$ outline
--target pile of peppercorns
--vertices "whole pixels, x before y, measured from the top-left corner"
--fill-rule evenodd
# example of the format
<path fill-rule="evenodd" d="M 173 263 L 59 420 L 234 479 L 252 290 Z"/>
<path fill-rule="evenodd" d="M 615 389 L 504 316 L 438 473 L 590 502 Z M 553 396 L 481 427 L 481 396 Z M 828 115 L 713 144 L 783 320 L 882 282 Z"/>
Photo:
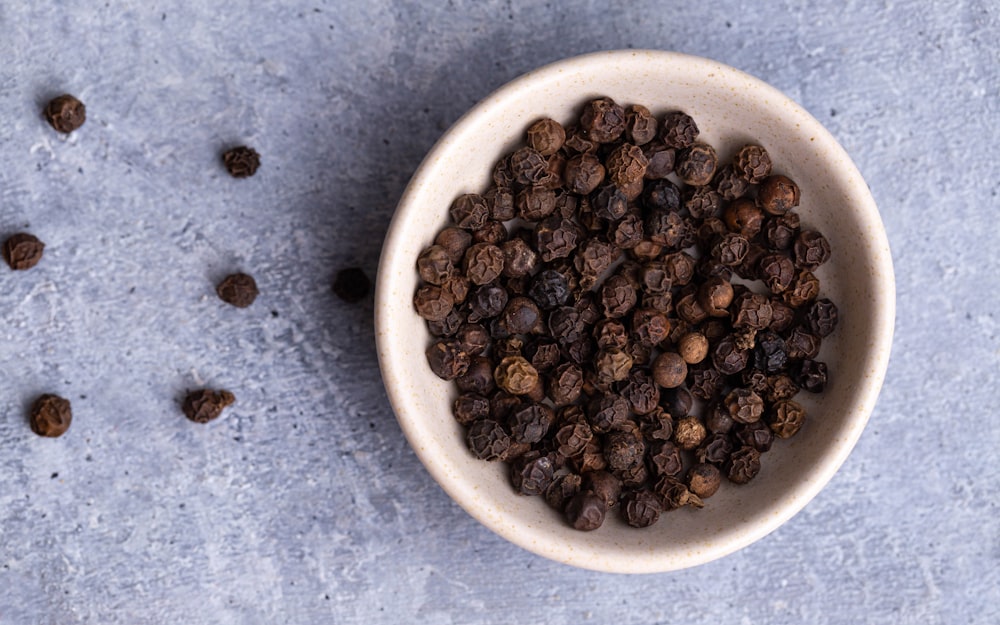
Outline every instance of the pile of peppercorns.
<path fill-rule="evenodd" d="M 650 527 L 664 512 L 684 506 L 702 507 L 724 480 L 743 485 L 756 476 L 775 437 L 790 438 L 804 425 L 805 409 L 792 398 L 801 390 L 818 394 L 827 384 L 827 366 L 816 359 L 823 339 L 835 329 L 839 311 L 829 299 L 820 298 L 820 283 L 813 271 L 831 257 L 830 244 L 820 232 L 803 227 L 795 210 L 801 195 L 795 182 L 772 171 L 772 158 L 761 145 L 744 145 L 730 163 L 721 165 L 714 147 L 698 140 L 698 124 L 686 113 L 674 110 L 658 118 L 642 105 L 624 107 L 605 96 L 586 103 L 576 124 L 566 127 L 552 119 L 541 119 L 527 128 L 526 145 L 503 157 L 493 171 L 493 184 L 484 194 L 461 194 L 449 208 L 452 221 L 419 256 L 416 263 L 421 282 L 413 303 L 434 337 L 425 354 L 433 373 L 459 387 L 452 414 L 465 428 L 468 448 L 479 459 L 509 463 L 512 486 L 523 495 L 540 495 L 578 530 L 596 530 L 614 506 L 632 527 Z"/>

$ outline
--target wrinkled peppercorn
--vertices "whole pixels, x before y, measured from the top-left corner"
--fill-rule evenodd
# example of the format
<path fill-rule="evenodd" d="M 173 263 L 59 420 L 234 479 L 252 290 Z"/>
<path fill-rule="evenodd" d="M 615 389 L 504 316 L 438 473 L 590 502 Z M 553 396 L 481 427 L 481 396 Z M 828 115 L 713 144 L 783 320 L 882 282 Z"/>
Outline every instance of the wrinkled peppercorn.
<path fill-rule="evenodd" d="M 774 434 L 766 422 L 762 419 L 749 424 L 738 425 L 735 432 L 737 441 L 743 445 L 751 447 L 761 453 L 765 453 L 770 450 L 774 440 Z"/>
<path fill-rule="evenodd" d="M 34 401 L 31 407 L 29 418 L 29 424 L 33 432 L 39 436 L 56 438 L 64 434 L 70 426 L 72 421 L 72 412 L 70 402 L 64 398 L 54 394 L 43 394 Z"/>
<path fill-rule="evenodd" d="M 734 447 L 731 439 L 728 433 L 724 432 L 715 432 L 707 437 L 697 449 L 694 455 L 699 462 L 704 462 L 712 464 L 719 467 L 724 467 L 732 454 Z"/>
<path fill-rule="evenodd" d="M 729 415 L 735 422 L 744 424 L 751 423 L 758 421 L 763 414 L 764 404 L 760 396 L 752 390 L 744 388 L 735 388 L 725 398 L 724 402 Z"/>
<path fill-rule="evenodd" d="M 642 462 L 645 452 L 645 444 L 640 436 L 630 431 L 615 431 L 606 436 L 603 445 L 603 451 L 610 471 L 624 471 Z"/>
<path fill-rule="evenodd" d="M 827 367 L 825 363 L 808 359 L 799 362 L 793 369 L 793 374 L 795 381 L 801 389 L 813 393 L 821 393 L 825 388 L 828 380 Z"/>
<path fill-rule="evenodd" d="M 670 175 L 674 170 L 676 157 L 676 150 L 665 145 L 657 141 L 653 141 L 643 146 L 643 154 L 646 156 L 648 164 L 646 170 L 645 176 L 647 180 L 656 180 L 665 178 Z"/>
<path fill-rule="evenodd" d="M 646 490 L 631 491 L 625 498 L 622 510 L 624 518 L 629 525 L 636 528 L 643 528 L 651 526 L 659 520 L 662 509 L 659 497 L 650 491 Z"/>
<path fill-rule="evenodd" d="M 68 134 L 76 130 L 86 122 L 86 106 L 74 96 L 68 94 L 64 94 L 50 100 L 44 110 L 44 116 L 50 125 L 59 132 Z"/>
<path fill-rule="evenodd" d="M 528 145 L 539 153 L 544 156 L 549 156 L 559 151 L 566 139 L 566 132 L 562 125 L 558 122 L 550 118 L 545 118 L 536 122 L 529 127 L 527 131 L 527 139 Z"/>
<path fill-rule="evenodd" d="M 771 173 L 772 161 L 767 151 L 762 147 L 758 145 L 747 145 L 739 150 L 734 160 L 735 169 L 752 184 L 757 184 L 761 182 Z"/>
<path fill-rule="evenodd" d="M 437 376 L 445 380 L 452 380 L 466 373 L 471 363 L 471 357 L 461 349 L 461 343 L 455 339 L 439 339 L 428 347 L 425 354 L 431 369 Z"/>
<path fill-rule="evenodd" d="M 486 419 L 490 417 L 490 404 L 489 400 L 481 395 L 474 393 L 462 393 L 453 403 L 453 415 L 458 422 L 463 425 L 468 425 L 477 420 L 482 419 Z"/>
<path fill-rule="evenodd" d="M 741 173 L 737 171 L 733 165 L 725 165 L 718 170 L 713 181 L 716 191 L 723 200 L 730 201 L 740 198 L 746 195 L 750 188 L 750 183 Z"/>
<path fill-rule="evenodd" d="M 187 418 L 198 423 L 206 423 L 219 417 L 224 409 L 235 402 L 235 396 L 229 390 L 217 390 L 203 389 L 190 392 L 185 397 L 182 404 L 182 410 Z"/>
<path fill-rule="evenodd" d="M 227 276 L 217 285 L 216 291 L 220 299 L 227 303 L 239 308 L 245 308 L 250 306 L 255 300 L 259 292 L 255 281 L 253 277 L 244 273 L 235 273 Z"/>
<path fill-rule="evenodd" d="M 785 439 L 792 437 L 797 433 L 803 424 L 805 419 L 805 410 L 801 405 L 794 401 L 787 399 L 775 401 L 767 416 L 767 421 L 769 426 L 776 436 Z"/>
<path fill-rule="evenodd" d="M 565 515 L 568 522 L 573 528 L 582 531 L 592 531 L 598 529 L 603 524 L 606 513 L 606 508 L 603 502 L 591 491 L 577 493 L 566 505 Z"/>
<path fill-rule="evenodd" d="M 757 476 L 761 468 L 760 457 L 760 452 L 749 446 L 743 446 L 732 453 L 726 464 L 727 477 L 732 482 L 738 484 L 745 484 Z"/>
<path fill-rule="evenodd" d="M 625 110 L 625 131 L 627 139 L 632 143 L 638 146 L 644 145 L 656 138 L 658 131 L 658 124 L 656 119 L 646 106 L 634 104 L 629 106 Z"/>
<path fill-rule="evenodd" d="M 608 143 L 616 140 L 625 130 L 625 113 L 622 107 L 609 98 L 599 98 L 585 103 L 580 119 L 580 126 L 587 132 L 589 137 L 599 143 Z"/>
<path fill-rule="evenodd" d="M 637 181 L 641 181 L 644 177 L 648 162 L 641 149 L 636 145 L 629 143 L 624 143 L 613 151 L 606 160 L 606 166 L 607 174 L 611 181 L 620 187 L 624 187 Z"/>
<path fill-rule="evenodd" d="M 245 146 L 238 146 L 223 152 L 222 159 L 226 169 L 231 176 L 235 178 L 246 178 L 254 175 L 260 166 L 260 157 L 257 151 L 251 147 Z"/>
<path fill-rule="evenodd" d="M 693 144 L 699 134 L 699 130 L 693 118 L 685 113 L 678 111 L 674 111 L 665 115 L 662 121 L 660 135 L 661 139 L 667 146 L 675 148 L 686 148 Z"/>
<path fill-rule="evenodd" d="M 839 314 L 837 307 L 831 300 L 824 298 L 816 301 L 807 309 L 806 318 L 810 329 L 815 334 L 822 338 L 827 336 L 833 332 L 838 322 Z"/>
<path fill-rule="evenodd" d="M 798 234 L 793 245 L 793 249 L 796 263 L 799 267 L 812 270 L 826 262 L 831 256 L 830 244 L 822 234 L 813 230 L 803 230 Z"/>
<path fill-rule="evenodd" d="M 479 459 L 491 461 L 500 459 L 507 451 L 511 444 L 509 435 L 497 421 L 490 419 L 483 419 L 473 422 L 467 429 L 466 438 L 467 444 L 471 452 Z"/>
<path fill-rule="evenodd" d="M 582 485 L 582 479 L 580 475 L 573 473 L 567 473 L 555 476 L 549 487 L 545 490 L 544 496 L 548 504 L 557 510 L 562 511 L 569 500 L 580 492 Z"/>
<path fill-rule="evenodd" d="M 697 186 L 706 185 L 710 183 L 716 171 L 718 159 L 715 149 L 707 144 L 697 142 L 680 152 L 675 168 L 678 177 L 687 184 Z"/>
<path fill-rule="evenodd" d="M 539 184 L 549 175 L 547 159 L 535 149 L 528 147 L 522 147 L 511 154 L 508 162 L 513 181 L 521 185 L 529 186 Z"/>
<path fill-rule="evenodd" d="M 698 447 L 703 441 L 707 435 L 707 431 L 704 425 L 698 417 L 692 416 L 687 416 L 678 420 L 675 427 L 674 440 L 679 447 L 684 450 L 692 450 Z"/>
<path fill-rule="evenodd" d="M 712 362 L 720 374 L 725 375 L 732 375 L 738 373 L 744 369 L 747 365 L 749 357 L 749 351 L 738 347 L 734 337 L 731 335 L 721 339 L 716 345 L 712 352 Z"/>
<path fill-rule="evenodd" d="M 45 244 L 32 234 L 26 233 L 16 233 L 7 238 L 3 243 L 2 252 L 4 259 L 12 270 L 27 270 L 38 264 L 42 257 Z"/>

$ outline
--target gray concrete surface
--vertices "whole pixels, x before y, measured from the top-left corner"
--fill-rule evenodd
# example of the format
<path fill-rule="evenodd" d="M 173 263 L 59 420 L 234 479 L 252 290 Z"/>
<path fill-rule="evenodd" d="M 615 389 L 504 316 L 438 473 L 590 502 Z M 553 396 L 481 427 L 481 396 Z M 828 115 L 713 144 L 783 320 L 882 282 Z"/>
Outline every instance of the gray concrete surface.
<path fill-rule="evenodd" d="M 48 243 L 43 263 L 28 273 L 0 270 L 0 624 L 468 623 L 997 623 L 1000 619 L 1000 424 L 997 417 L 1000 151 L 1000 9 L 996 2 L 636 2 L 526 3 L 506 1 L 371 2 L 38 2 L 0 6 L 0 233 L 29 229 Z M 509 79 L 542 64 L 577 53 L 630 46 L 676 50 L 716 58 L 776 85 L 815 114 L 850 151 L 879 201 L 893 250 L 898 282 L 898 330 L 886 384 L 867 431 L 841 472 L 803 512 L 765 540 L 717 562 L 679 573 L 634 577 L 595 574 L 542 560 L 495 537 L 454 505 L 423 470 L 400 433 L 382 390 L 374 351 L 371 300 L 351 306 L 333 297 L 328 286 L 337 267 L 358 264 L 374 275 L 383 232 L 405 183 L 427 149 L 466 108 Z M 27 427 L 26 406 L 46 390 L 71 398 L 76 422 L 61 440 L 38 439 Z M 225 417 L 205 427 L 187 422 L 177 409 L 184 388 L 225 385 L 239 398 Z M 89 122 L 67 140 L 49 129 L 38 113 L 46 99 L 67 90 L 87 102 Z M 257 276 L 262 296 L 246 311 L 222 306 L 211 291 L 216 279 L 239 268 Z M 217 162 L 221 149 L 245 141 L 260 149 L 264 166 L 252 180 L 230 180 Z"/>

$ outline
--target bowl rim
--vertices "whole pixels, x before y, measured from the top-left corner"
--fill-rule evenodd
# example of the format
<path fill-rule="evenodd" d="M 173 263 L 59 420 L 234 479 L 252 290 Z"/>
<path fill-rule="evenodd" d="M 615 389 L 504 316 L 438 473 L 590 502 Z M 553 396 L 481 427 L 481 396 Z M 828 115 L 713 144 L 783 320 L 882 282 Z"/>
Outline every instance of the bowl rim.
<path fill-rule="evenodd" d="M 660 558 L 654 553 L 643 559 L 603 557 L 596 563 L 584 553 L 571 553 L 551 548 L 486 511 L 462 484 L 433 462 L 437 444 L 421 428 L 419 415 L 413 415 L 401 390 L 386 382 L 384 386 L 391 406 L 410 447 L 440 487 L 471 516 L 498 535 L 531 552 L 565 564 L 598 571 L 620 573 L 650 573 L 681 569 L 710 562 L 750 545 L 778 528 L 808 504 L 827 484 L 850 455 L 872 413 L 886 375 L 893 337 L 895 316 L 895 280 L 886 232 L 873 196 L 852 159 L 835 138 L 815 117 L 784 93 L 760 79 L 715 60 L 671 51 L 626 49 L 595 52 L 562 59 L 537 68 L 506 83 L 475 104 L 438 138 L 413 174 L 398 203 L 387 230 L 380 256 L 376 279 L 374 317 L 376 349 L 383 380 L 392 379 L 407 364 L 396 360 L 389 344 L 393 329 L 383 303 L 392 298 L 392 279 L 385 274 L 394 251 L 407 234 L 401 226 L 407 213 L 419 208 L 414 199 L 433 176 L 433 164 L 455 141 L 456 136 L 472 131 L 490 111 L 505 104 L 530 85 L 594 65 L 646 57 L 662 63 L 685 64 L 708 74 L 713 73 L 751 85 L 770 101 L 782 105 L 803 132 L 809 132 L 818 146 L 833 153 L 852 182 L 852 195 L 861 205 L 857 209 L 858 219 L 871 237 L 872 259 L 877 276 L 878 294 L 871 321 L 875 328 L 875 343 L 871 347 L 871 372 L 854 403 L 861 407 L 837 450 L 803 484 L 799 493 L 738 537 L 697 552 Z"/>

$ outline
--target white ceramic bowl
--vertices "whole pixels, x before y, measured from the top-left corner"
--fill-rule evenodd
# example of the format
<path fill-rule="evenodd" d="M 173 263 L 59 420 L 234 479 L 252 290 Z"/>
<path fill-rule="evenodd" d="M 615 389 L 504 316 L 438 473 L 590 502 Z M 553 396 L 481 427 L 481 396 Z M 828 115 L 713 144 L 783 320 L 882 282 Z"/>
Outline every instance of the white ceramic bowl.
<path fill-rule="evenodd" d="M 876 402 L 887 365 L 894 324 L 895 288 L 888 242 L 874 201 L 855 165 L 829 132 L 800 106 L 764 82 L 715 61 L 668 52 L 631 50 L 596 53 L 557 62 L 522 76 L 496 91 L 470 110 L 434 146 L 405 190 L 385 239 L 377 278 L 375 320 L 377 347 L 385 387 L 404 434 L 431 475 L 468 513 L 499 535 L 532 552 L 571 565 L 603 571 L 637 573 L 673 570 L 711 561 L 760 539 L 801 510 L 835 474 L 857 441 Z M 622 104 L 641 103 L 658 115 L 677 108 L 692 115 L 701 129 L 701 139 L 715 146 L 724 163 L 745 143 L 761 143 L 772 156 L 775 172 L 790 176 L 803 190 L 799 211 L 804 225 L 822 231 L 831 243 L 834 257 L 817 271 L 824 294 L 837 304 L 842 315 L 838 329 L 824 341 L 819 359 L 829 363 L 830 381 L 823 395 L 800 394 L 796 397 L 808 410 L 807 423 L 793 439 L 776 441 L 771 451 L 763 455 L 761 473 L 747 486 L 726 483 L 700 510 L 687 508 L 667 513 L 650 529 L 632 529 L 610 513 L 603 527 L 593 532 L 574 531 L 540 498 L 517 495 L 511 487 L 505 464 L 480 461 L 467 452 L 462 429 L 450 414 L 455 385 L 436 378 L 427 365 L 424 352 L 431 339 L 424 322 L 415 312 L 411 301 L 418 282 L 414 260 L 448 221 L 448 207 L 459 193 L 486 191 L 496 159 L 521 144 L 528 124 L 544 116 L 568 123 L 586 100 L 605 94 Z"/>

